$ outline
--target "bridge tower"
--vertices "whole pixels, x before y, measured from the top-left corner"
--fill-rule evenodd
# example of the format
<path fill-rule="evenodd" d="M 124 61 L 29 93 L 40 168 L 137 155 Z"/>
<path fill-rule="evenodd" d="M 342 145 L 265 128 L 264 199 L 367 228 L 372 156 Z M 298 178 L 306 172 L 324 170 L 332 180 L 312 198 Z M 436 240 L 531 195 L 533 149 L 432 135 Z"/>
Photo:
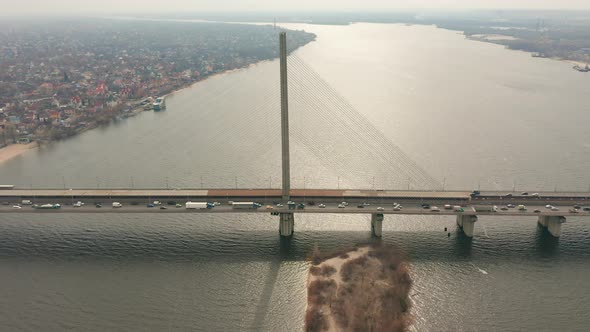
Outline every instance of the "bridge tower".
<path fill-rule="evenodd" d="M 288 92 L 287 69 L 287 55 L 286 32 L 281 32 L 279 35 L 280 47 L 280 78 L 281 100 L 281 129 L 282 151 L 282 198 L 285 203 L 290 200 L 290 177 L 289 132 L 288 109 Z M 280 213 L 280 217 L 279 232 L 281 236 L 286 237 L 292 236 L 294 229 L 294 213 Z"/>

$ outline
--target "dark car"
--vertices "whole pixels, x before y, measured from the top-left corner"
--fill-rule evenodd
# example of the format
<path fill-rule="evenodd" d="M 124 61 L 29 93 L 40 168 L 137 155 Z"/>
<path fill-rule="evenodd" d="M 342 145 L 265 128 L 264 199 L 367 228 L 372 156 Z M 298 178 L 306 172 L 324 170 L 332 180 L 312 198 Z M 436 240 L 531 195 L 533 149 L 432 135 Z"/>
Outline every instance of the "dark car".
<path fill-rule="evenodd" d="M 146 207 L 151 208 L 152 208 L 156 205 L 150 203 L 146 205 L 148 206 Z"/>
<path fill-rule="evenodd" d="M 131 205 L 139 205 L 139 203 L 134 201 L 129 204 Z"/>
<path fill-rule="evenodd" d="M 162 210 L 166 210 L 168 208 L 164 206 L 162 206 L 158 207 Z"/>
<path fill-rule="evenodd" d="M 172 205 L 174 206 L 178 203 L 176 201 L 169 201 L 168 200 L 167 205 Z"/>
<path fill-rule="evenodd" d="M 514 196 L 510 193 L 508 195 L 507 193 L 504 197 L 510 198 Z"/>
<path fill-rule="evenodd" d="M 522 192 L 521 194 L 522 196 L 526 196 L 530 194 L 527 192 Z"/>
<path fill-rule="evenodd" d="M 358 203 L 357 208 L 364 208 L 364 205 L 363 204 L 359 204 Z"/>
<path fill-rule="evenodd" d="M 96 208 L 101 208 L 102 206 L 102 204 L 100 203 L 95 203 Z"/>
<path fill-rule="evenodd" d="M 421 205 L 423 209 L 430 209 L 430 204 L 423 204 Z"/>
<path fill-rule="evenodd" d="M 583 211 L 590 211 L 590 207 L 585 207 L 584 206 Z"/>
<path fill-rule="evenodd" d="M 315 202 L 313 201 L 309 201 L 307 204 L 310 206 L 314 206 L 315 204 Z"/>
<path fill-rule="evenodd" d="M 297 206 L 297 209 L 304 209 L 305 208 L 305 204 L 301 203 L 300 202 Z"/>

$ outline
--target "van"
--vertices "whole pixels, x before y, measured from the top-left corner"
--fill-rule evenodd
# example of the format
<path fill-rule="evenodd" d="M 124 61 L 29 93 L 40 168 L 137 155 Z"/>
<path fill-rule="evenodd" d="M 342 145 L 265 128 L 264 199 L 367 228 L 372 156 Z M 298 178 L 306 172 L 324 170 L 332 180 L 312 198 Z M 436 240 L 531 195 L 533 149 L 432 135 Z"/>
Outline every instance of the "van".
<path fill-rule="evenodd" d="M 21 204 L 24 205 L 32 205 L 32 202 L 29 200 L 22 200 Z"/>
<path fill-rule="evenodd" d="M 121 208 L 122 206 L 123 205 L 119 202 L 113 202 L 112 205 L 113 208 Z"/>
<path fill-rule="evenodd" d="M 525 211 L 527 210 L 525 206 L 526 205 L 518 205 L 518 207 L 517 207 L 519 211 Z"/>

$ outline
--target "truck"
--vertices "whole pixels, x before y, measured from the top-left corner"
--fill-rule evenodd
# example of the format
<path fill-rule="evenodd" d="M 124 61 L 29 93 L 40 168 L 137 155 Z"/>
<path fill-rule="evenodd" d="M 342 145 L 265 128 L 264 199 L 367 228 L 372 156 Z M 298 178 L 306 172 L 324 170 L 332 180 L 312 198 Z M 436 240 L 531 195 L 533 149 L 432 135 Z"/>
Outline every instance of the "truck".
<path fill-rule="evenodd" d="M 215 206 L 211 203 L 205 202 L 190 202 L 190 201 L 185 203 L 185 208 L 188 209 L 211 209 Z"/>
<path fill-rule="evenodd" d="M 262 205 L 258 203 L 254 202 L 233 202 L 232 204 L 232 208 L 235 209 L 257 209 L 261 207 Z"/>
<path fill-rule="evenodd" d="M 45 204 L 35 207 L 38 209 L 60 209 L 61 207 L 61 205 L 59 204 Z"/>

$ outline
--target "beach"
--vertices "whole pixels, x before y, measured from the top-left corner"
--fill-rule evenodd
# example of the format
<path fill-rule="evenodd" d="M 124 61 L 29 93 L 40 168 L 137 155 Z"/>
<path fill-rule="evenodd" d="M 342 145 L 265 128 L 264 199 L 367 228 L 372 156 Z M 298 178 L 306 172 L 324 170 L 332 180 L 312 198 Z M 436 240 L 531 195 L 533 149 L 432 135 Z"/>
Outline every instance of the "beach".
<path fill-rule="evenodd" d="M 0 148 L 0 164 L 5 162 L 22 154 L 32 149 L 34 149 L 38 146 L 36 142 L 33 142 L 28 144 L 12 144 L 2 148 Z"/>

